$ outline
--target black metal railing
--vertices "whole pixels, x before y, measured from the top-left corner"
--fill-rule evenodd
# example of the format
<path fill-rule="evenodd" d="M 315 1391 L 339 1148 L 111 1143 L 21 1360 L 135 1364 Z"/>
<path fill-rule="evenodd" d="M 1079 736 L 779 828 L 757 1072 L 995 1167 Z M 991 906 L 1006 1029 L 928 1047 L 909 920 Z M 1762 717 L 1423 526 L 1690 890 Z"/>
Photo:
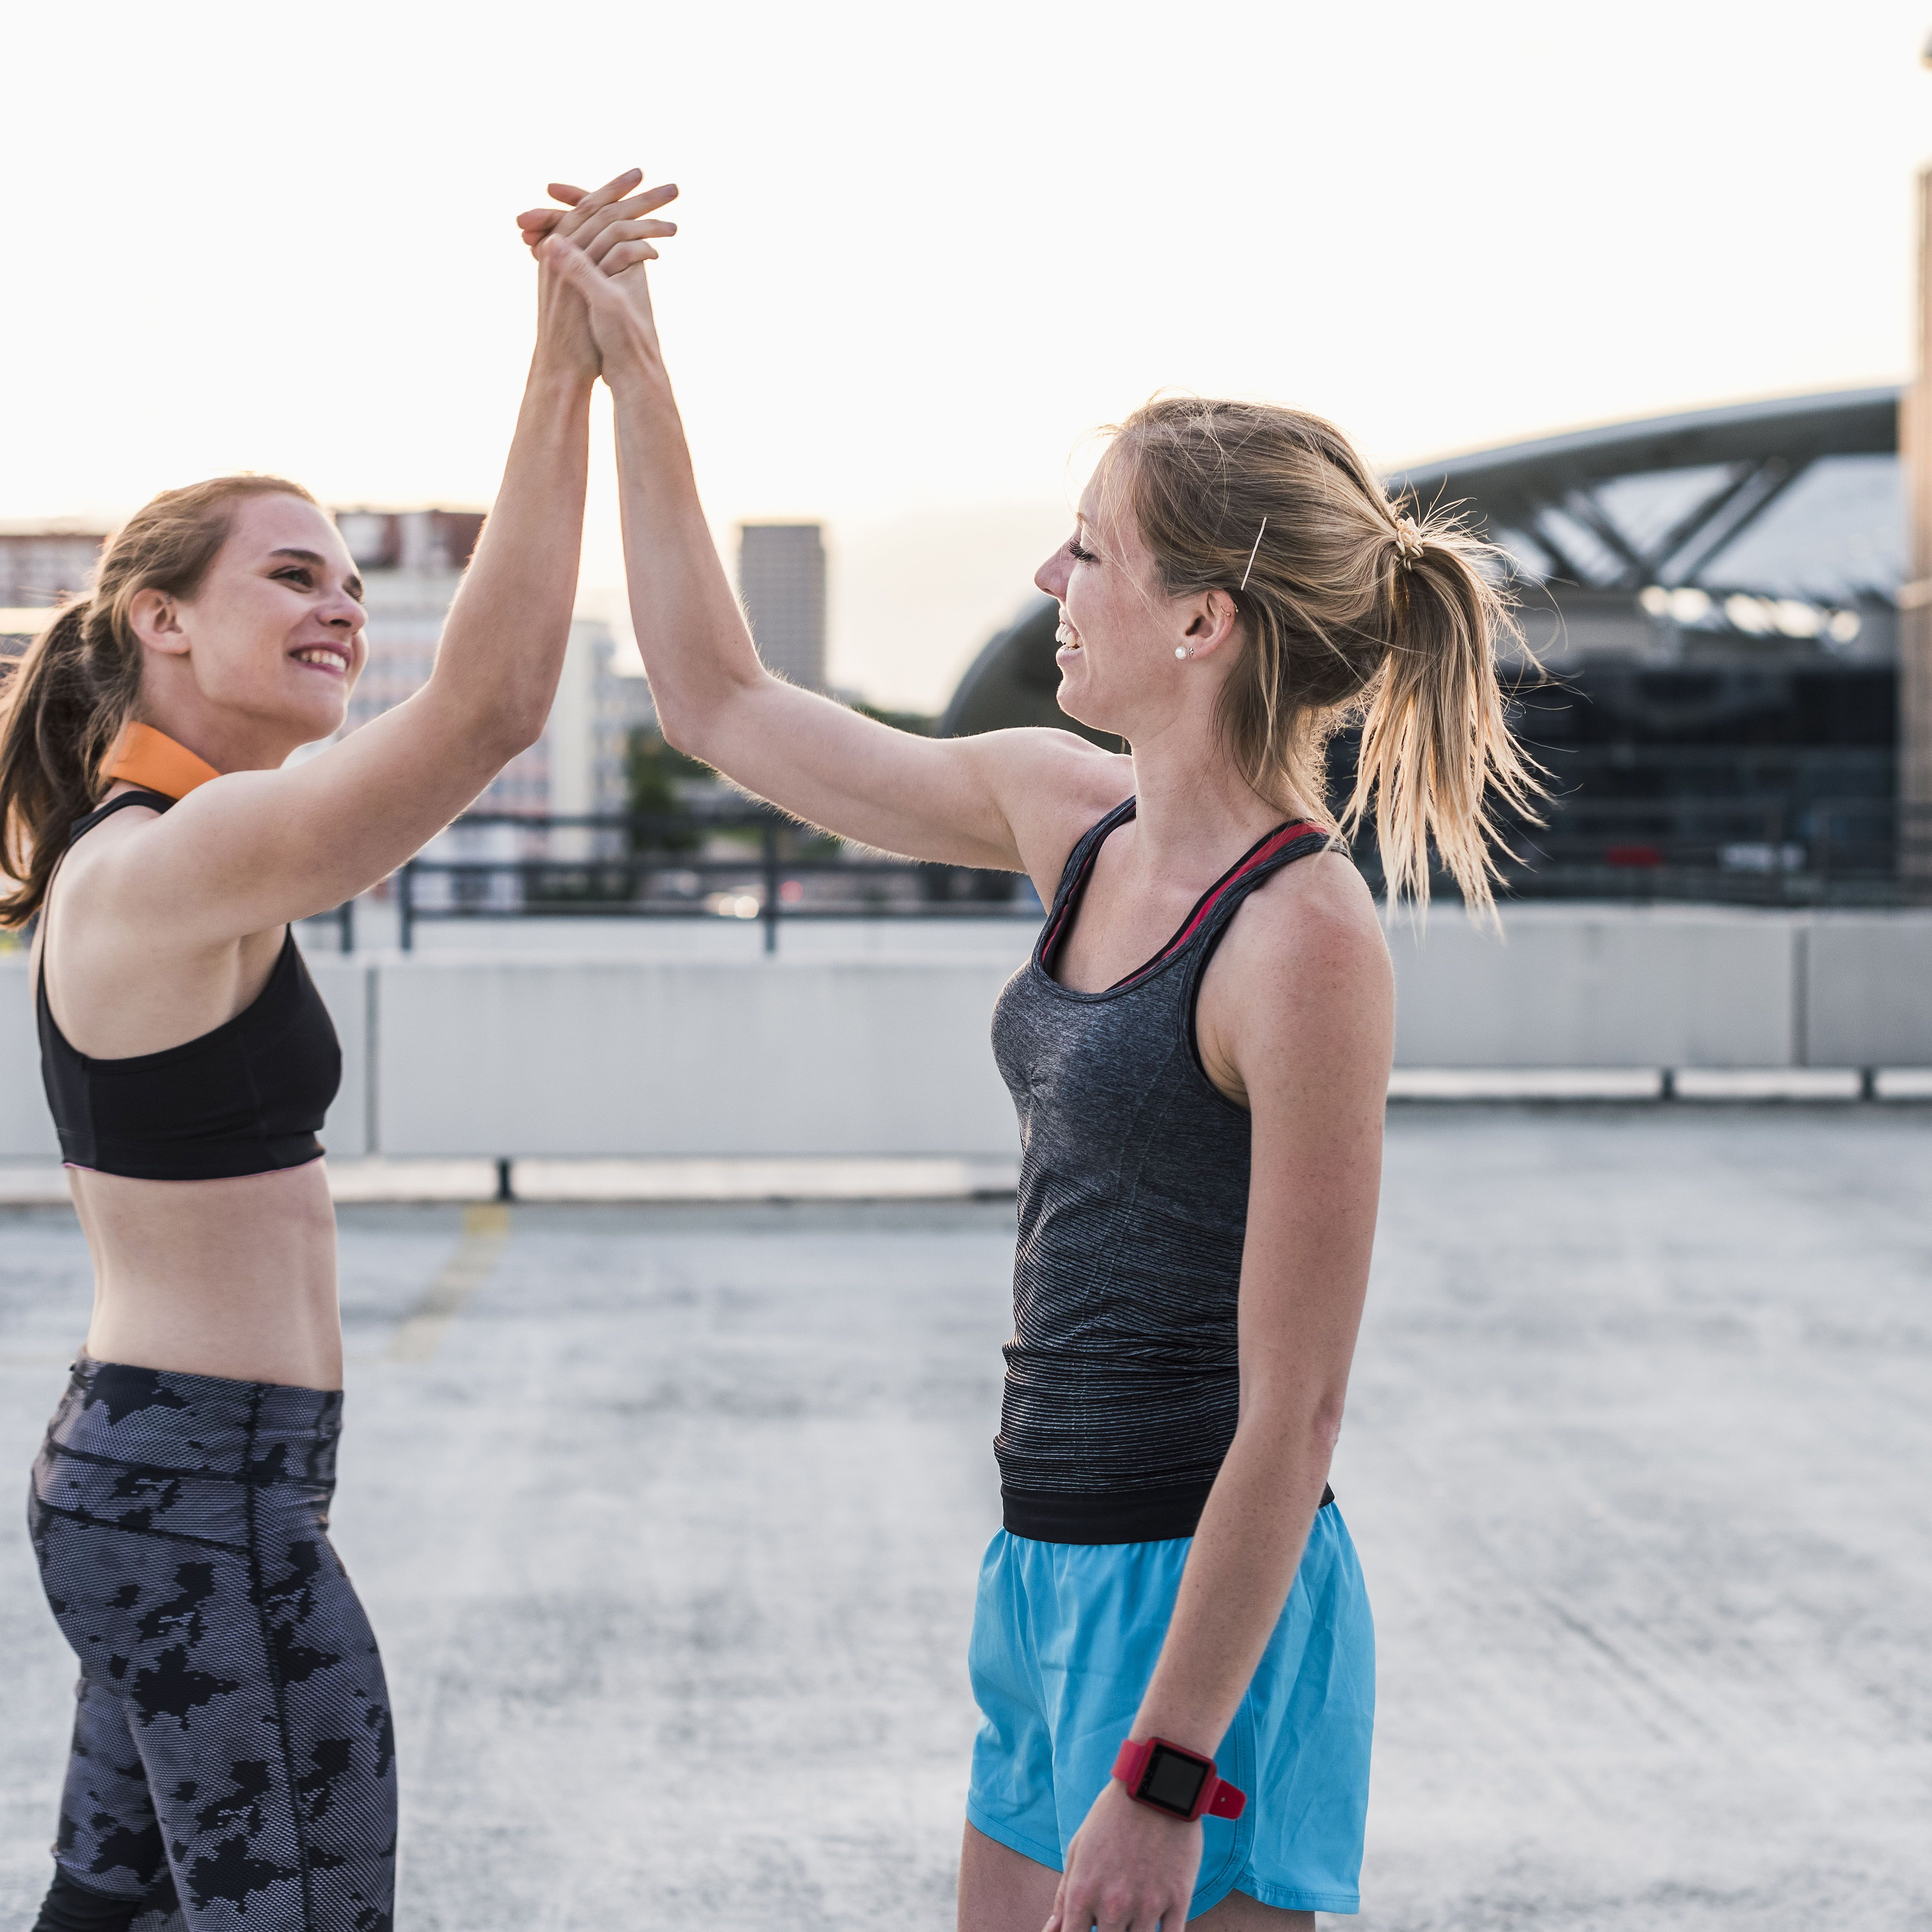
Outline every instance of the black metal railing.
<path fill-rule="evenodd" d="M 776 952 L 782 922 L 834 919 L 1039 918 L 1041 908 L 1029 884 L 1016 877 L 854 852 L 767 809 L 748 808 L 696 815 L 533 817 L 478 814 L 461 818 L 451 830 L 458 843 L 494 830 L 519 850 L 412 858 L 393 880 L 400 947 L 412 950 L 416 926 L 427 920 L 546 917 L 680 919 L 733 916 L 760 922 L 766 952 Z"/>
<path fill-rule="evenodd" d="M 766 952 L 777 951 L 780 926 L 800 920 L 1038 919 L 1041 908 L 1030 884 L 1013 875 L 874 856 L 820 836 L 766 809 L 750 807 L 691 815 L 542 817 L 481 813 L 457 821 L 438 851 L 412 858 L 389 882 L 400 946 L 412 950 L 417 926 L 428 921 L 582 917 L 674 920 L 734 917 L 760 922 Z M 1729 798 L 1558 796 L 1540 826 L 1505 824 L 1500 896 L 1519 900 L 1582 898 L 1774 907 L 1932 905 L 1932 808 L 1877 796 L 1795 801 L 1767 793 Z M 1373 888 L 1382 887 L 1372 830 L 1358 840 L 1354 855 Z M 332 914 L 343 952 L 356 946 L 356 904 L 350 901 Z M 1436 890 L 1453 898 L 1451 882 L 1438 878 Z"/>

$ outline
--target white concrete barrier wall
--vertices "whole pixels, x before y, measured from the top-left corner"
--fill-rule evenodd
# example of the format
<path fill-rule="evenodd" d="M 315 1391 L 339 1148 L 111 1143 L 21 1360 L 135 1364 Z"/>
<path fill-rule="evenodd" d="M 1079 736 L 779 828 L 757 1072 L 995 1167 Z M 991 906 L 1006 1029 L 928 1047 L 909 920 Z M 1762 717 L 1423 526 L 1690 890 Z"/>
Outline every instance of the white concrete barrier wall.
<path fill-rule="evenodd" d="M 1016 1144 L 1015 1116 L 987 1046 L 990 1010 L 1006 971 L 988 964 L 788 962 L 782 958 L 743 964 L 422 961 L 386 964 L 380 970 L 375 1064 L 379 1144 L 385 1154 L 1012 1154 Z"/>
<path fill-rule="evenodd" d="M 341 959 L 322 952 L 309 962 L 344 1041 L 344 1084 L 325 1136 L 333 1154 L 532 1156 L 917 1154 L 1010 1156 L 1016 1127 L 988 1046 L 992 1006 L 1010 967 L 994 957 L 802 957 L 734 960 L 440 956 Z M 1750 1068 L 1932 1066 L 1932 916 L 1538 906 L 1511 909 L 1502 942 L 1442 909 L 1420 932 L 1399 924 L 1390 934 L 1398 985 L 1397 1064 L 1411 1067 Z M 58 1157 L 42 1095 L 25 956 L 0 958 L 0 1159 Z"/>
<path fill-rule="evenodd" d="M 0 1158 L 58 1160 L 58 1145 L 46 1106 L 40 1071 L 35 1017 L 26 956 L 22 951 L 0 959 Z"/>
<path fill-rule="evenodd" d="M 378 970 L 372 964 L 310 953 L 306 962 L 332 1017 L 341 1045 L 343 1062 L 342 1086 L 328 1117 L 324 1139 L 329 1154 L 339 1158 L 359 1157 L 377 1150 L 370 1138 L 371 1013 L 378 990 Z"/>
<path fill-rule="evenodd" d="M 1399 920 L 1389 931 L 1398 982 L 1396 1061 L 1402 1066 L 1777 1067 L 1793 1062 L 1793 923 L 1787 918 L 1718 910 L 1535 907 L 1510 909 L 1502 939 L 1454 910 L 1436 910 L 1421 928 Z"/>
<path fill-rule="evenodd" d="M 1837 914 L 1823 916 L 1812 922 L 1804 937 L 1804 1053 L 1808 1064 L 1822 1066 L 1900 1066 L 1932 1064 L 1932 916 L 1918 914 Z"/>

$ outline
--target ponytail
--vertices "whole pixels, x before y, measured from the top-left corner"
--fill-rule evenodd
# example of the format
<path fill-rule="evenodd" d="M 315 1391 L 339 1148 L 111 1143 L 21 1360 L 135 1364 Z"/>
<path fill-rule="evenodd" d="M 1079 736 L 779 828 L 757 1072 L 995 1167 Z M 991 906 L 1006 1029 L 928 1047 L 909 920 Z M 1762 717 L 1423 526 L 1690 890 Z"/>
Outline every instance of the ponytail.
<path fill-rule="evenodd" d="M 0 894 L 0 927 L 22 926 L 41 908 L 70 825 L 98 802 L 106 757 L 124 724 L 138 713 L 143 651 L 129 620 L 133 598 L 144 589 L 191 597 L 226 541 L 236 503 L 256 495 L 289 494 L 314 501 L 300 486 L 272 476 L 228 476 L 162 494 L 132 517 L 104 549 L 92 595 L 64 607 L 0 688 L 0 873 L 16 883 L 11 894 Z"/>
<path fill-rule="evenodd" d="M 1474 914 L 1493 919 L 1496 828 L 1490 794 L 1528 815 L 1542 793 L 1539 773 L 1510 739 L 1495 668 L 1498 640 L 1520 640 L 1494 578 L 1499 554 L 1449 515 L 1399 515 L 1378 478 L 1341 432 L 1318 418 L 1278 406 L 1175 397 L 1150 402 L 1119 427 L 1102 458 L 1102 500 L 1123 495 L 1170 596 L 1220 589 L 1234 598 L 1244 640 L 1220 695 L 1221 734 L 1235 766 L 1252 790 L 1284 810 L 1324 803 L 1328 740 L 1352 721 L 1362 726 L 1357 780 L 1340 826 L 1352 834 L 1372 809 L 1389 896 L 1427 904 L 1430 842 Z"/>
<path fill-rule="evenodd" d="M 0 897 L 0 926 L 19 926 L 32 916 L 42 904 L 67 826 L 92 808 L 98 788 L 95 775 L 139 698 L 139 655 L 90 651 L 88 634 L 96 613 L 92 599 L 83 598 L 67 604 L 28 650 L 0 696 L 0 870 L 19 884 L 13 893 Z"/>
<path fill-rule="evenodd" d="M 1362 716 L 1356 783 L 1341 823 L 1352 833 L 1372 807 L 1388 890 L 1392 901 L 1406 895 L 1424 908 L 1430 897 L 1429 843 L 1478 916 L 1493 917 L 1492 882 L 1499 878 L 1492 850 L 1499 838 L 1490 808 L 1492 796 L 1531 819 L 1542 790 L 1537 768 L 1520 750 L 1510 733 L 1496 668 L 1496 640 L 1514 629 L 1506 606 L 1480 567 L 1488 548 L 1452 521 L 1398 520 L 1390 549 L 1388 646 Z"/>

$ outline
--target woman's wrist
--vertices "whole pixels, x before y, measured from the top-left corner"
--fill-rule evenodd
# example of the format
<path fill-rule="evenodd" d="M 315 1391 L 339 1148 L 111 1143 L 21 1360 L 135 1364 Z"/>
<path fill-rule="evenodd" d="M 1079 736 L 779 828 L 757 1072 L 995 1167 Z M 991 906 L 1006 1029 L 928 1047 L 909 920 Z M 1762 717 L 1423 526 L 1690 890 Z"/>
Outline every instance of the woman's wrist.
<path fill-rule="evenodd" d="M 1121 1741 L 1140 1743 L 1155 1737 L 1202 1756 L 1212 1758 L 1232 1720 L 1217 1721 L 1215 1714 L 1191 1705 L 1150 1700 L 1136 1717 Z"/>
<path fill-rule="evenodd" d="M 587 368 L 565 354 L 549 352 L 540 344 L 533 355 L 526 382 L 526 394 L 533 398 L 550 398 L 565 404 L 588 400 L 597 380 L 598 370 Z"/>
<path fill-rule="evenodd" d="M 640 344 L 605 356 L 602 378 L 619 399 L 634 403 L 669 402 L 671 394 L 668 372 L 653 347 Z"/>

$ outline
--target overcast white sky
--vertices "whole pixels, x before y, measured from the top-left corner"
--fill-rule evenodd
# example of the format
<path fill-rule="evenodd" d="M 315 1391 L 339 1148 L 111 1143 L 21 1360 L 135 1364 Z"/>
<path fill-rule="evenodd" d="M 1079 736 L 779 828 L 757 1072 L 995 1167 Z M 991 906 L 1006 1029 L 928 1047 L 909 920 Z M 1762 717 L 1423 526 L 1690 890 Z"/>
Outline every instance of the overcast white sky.
<path fill-rule="evenodd" d="M 970 6 L 610 4 L 514 10 L 360 0 L 318 8 L 109 3 L 13 10 L 0 142 L 12 266 L 0 312 L 0 518 L 123 514 L 158 488 L 234 466 L 285 471 L 335 502 L 484 504 L 493 492 L 528 348 L 530 274 L 509 220 L 552 176 L 597 180 L 634 161 L 685 190 L 656 286 L 662 324 L 713 518 L 823 517 L 834 547 L 833 674 L 886 701 L 934 705 L 1061 530 L 1070 456 L 1084 433 L 1164 386 L 1287 399 L 1332 416 L 1385 461 L 1682 406 L 1900 378 L 1909 361 L 1913 170 L 1932 154 L 1932 76 L 1918 64 L 1932 4 L 1498 0 L 1485 7 L 981 0 Z M 584 580 L 591 598 L 620 579 L 612 494 L 599 470 Z"/>

